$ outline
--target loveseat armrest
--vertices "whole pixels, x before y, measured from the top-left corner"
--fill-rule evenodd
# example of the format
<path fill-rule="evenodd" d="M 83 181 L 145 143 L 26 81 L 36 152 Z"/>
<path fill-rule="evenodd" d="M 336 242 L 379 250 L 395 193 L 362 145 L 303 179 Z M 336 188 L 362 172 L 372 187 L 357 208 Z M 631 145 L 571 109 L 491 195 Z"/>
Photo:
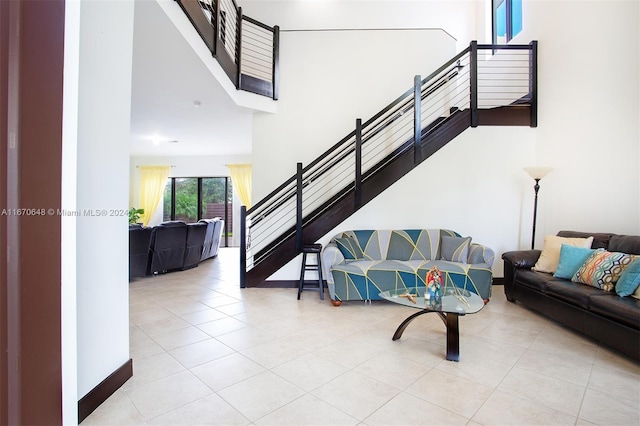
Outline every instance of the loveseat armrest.
<path fill-rule="evenodd" d="M 493 264 L 495 259 L 495 255 L 494 251 L 490 248 L 486 246 L 476 243 L 472 243 L 469 251 L 467 263 L 470 264 L 488 264 L 490 269 Z"/>
<path fill-rule="evenodd" d="M 333 276 L 331 272 L 331 269 L 333 265 L 340 263 L 344 261 L 344 257 L 342 253 L 337 246 L 337 244 L 332 240 L 327 244 L 326 244 L 322 252 L 322 255 L 323 275 L 327 281 L 328 284 L 334 284 Z"/>

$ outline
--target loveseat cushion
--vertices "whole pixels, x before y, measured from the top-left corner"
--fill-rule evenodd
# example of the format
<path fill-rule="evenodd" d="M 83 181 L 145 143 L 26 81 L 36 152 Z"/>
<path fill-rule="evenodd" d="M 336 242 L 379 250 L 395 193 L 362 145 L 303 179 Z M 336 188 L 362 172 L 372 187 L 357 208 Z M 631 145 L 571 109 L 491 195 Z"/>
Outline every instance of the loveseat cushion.
<path fill-rule="evenodd" d="M 640 254 L 640 236 L 620 235 L 613 235 L 611 238 L 608 249 L 610 251 L 616 251 L 631 254 Z"/>
<path fill-rule="evenodd" d="M 443 235 L 441 243 L 441 259 L 447 261 L 460 262 L 467 263 L 470 245 L 471 241 L 471 237 L 455 237 Z"/>
<path fill-rule="evenodd" d="M 359 245 L 355 239 L 350 237 L 344 237 L 342 238 L 336 238 L 335 242 L 338 248 L 346 260 L 350 260 L 363 259 L 364 255 Z"/>
<path fill-rule="evenodd" d="M 614 293 L 606 293 L 599 290 L 598 294 L 594 294 L 591 298 L 590 303 L 590 311 L 601 315 L 626 325 L 636 330 L 640 329 L 640 300 L 630 297 L 621 297 Z"/>
<path fill-rule="evenodd" d="M 560 279 L 548 281 L 545 292 L 548 295 L 580 307 L 585 310 L 589 309 L 591 297 L 592 296 L 602 293 L 602 290 L 583 284 Z"/>

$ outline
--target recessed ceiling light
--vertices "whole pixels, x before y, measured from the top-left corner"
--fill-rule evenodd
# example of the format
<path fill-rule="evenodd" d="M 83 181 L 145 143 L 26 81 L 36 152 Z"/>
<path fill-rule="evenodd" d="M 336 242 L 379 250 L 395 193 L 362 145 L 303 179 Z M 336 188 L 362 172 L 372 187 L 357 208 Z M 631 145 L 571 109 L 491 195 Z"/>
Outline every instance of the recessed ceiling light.
<path fill-rule="evenodd" d="M 169 140 L 168 143 L 179 143 L 179 141 L 177 140 Z"/>
<path fill-rule="evenodd" d="M 198 100 L 194 100 L 193 104 L 195 108 L 197 108 L 201 107 L 201 102 Z"/>

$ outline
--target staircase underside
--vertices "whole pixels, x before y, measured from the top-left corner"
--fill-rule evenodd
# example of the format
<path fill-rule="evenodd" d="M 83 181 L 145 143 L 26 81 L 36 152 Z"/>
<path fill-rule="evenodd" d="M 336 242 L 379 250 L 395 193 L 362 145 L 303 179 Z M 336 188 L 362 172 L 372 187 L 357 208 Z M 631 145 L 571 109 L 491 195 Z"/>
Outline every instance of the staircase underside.
<path fill-rule="evenodd" d="M 420 159 L 416 164 L 415 160 L 413 140 L 408 141 L 374 168 L 378 172 L 363 175 L 360 205 L 356 205 L 354 185 L 344 189 L 340 194 L 308 216 L 312 218 L 303 223 L 303 244 L 314 243 L 373 199 L 469 127 L 471 122 L 471 114 L 469 110 L 461 110 L 444 119 L 440 125 L 428 132 L 424 130 L 421 140 Z M 246 273 L 246 287 L 254 287 L 262 285 L 266 279 L 296 257 L 299 253 L 296 247 L 295 227 L 283 233 L 287 236 L 262 250 L 271 252 L 266 259 L 255 266 Z M 478 125 L 508 125 L 531 126 L 531 107 L 527 105 L 514 105 L 478 111 Z M 255 253 L 256 257 L 261 257 L 261 253 Z"/>

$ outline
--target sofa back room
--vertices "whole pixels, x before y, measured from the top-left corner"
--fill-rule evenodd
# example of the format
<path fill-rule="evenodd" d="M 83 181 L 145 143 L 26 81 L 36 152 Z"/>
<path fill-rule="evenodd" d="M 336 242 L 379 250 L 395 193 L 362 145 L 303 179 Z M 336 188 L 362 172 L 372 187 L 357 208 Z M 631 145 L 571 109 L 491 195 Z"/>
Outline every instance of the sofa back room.
<path fill-rule="evenodd" d="M 621 235 L 610 233 L 595 233 L 568 231 L 560 231 L 556 236 L 546 235 L 543 250 L 528 250 L 510 251 L 503 254 L 504 266 L 504 290 L 507 299 L 512 302 L 519 302 L 632 358 L 640 361 L 640 236 Z"/>
<path fill-rule="evenodd" d="M 129 226 L 129 279 L 133 278 L 193 268 L 198 266 L 200 262 L 216 256 L 219 249 L 225 220 L 219 218 L 203 219 L 198 222 L 188 224 L 182 221 L 169 221 L 153 227 L 147 227 L 134 224 Z"/>

